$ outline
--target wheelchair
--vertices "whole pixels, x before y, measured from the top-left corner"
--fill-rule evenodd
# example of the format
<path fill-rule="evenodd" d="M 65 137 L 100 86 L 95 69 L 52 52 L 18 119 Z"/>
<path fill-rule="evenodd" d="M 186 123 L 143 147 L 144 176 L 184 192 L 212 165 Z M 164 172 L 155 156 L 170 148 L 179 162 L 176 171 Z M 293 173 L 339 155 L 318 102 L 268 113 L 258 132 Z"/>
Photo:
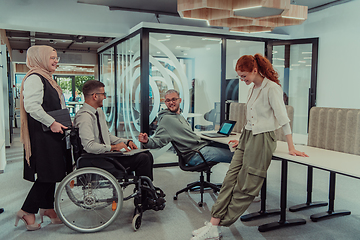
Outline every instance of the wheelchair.
<path fill-rule="evenodd" d="M 127 171 L 116 158 L 121 157 L 121 153 L 103 154 L 90 154 L 83 151 L 78 132 L 78 129 L 73 127 L 68 134 L 70 138 L 74 160 L 76 159 L 76 170 L 66 176 L 59 184 L 55 196 L 55 208 L 58 216 L 66 226 L 76 231 L 89 233 L 99 231 L 109 226 L 117 217 L 120 213 L 123 205 L 123 201 L 134 199 L 135 210 L 133 215 L 132 226 L 135 231 L 140 229 L 143 212 L 148 209 L 157 211 L 163 210 L 165 206 L 165 195 L 161 189 L 153 186 L 151 179 L 145 176 L 136 176 L 132 173 L 128 173 Z M 122 190 L 130 185 L 134 185 L 134 189 L 133 193 L 125 197 Z M 146 194 L 146 204 L 142 204 L 141 196 Z"/>

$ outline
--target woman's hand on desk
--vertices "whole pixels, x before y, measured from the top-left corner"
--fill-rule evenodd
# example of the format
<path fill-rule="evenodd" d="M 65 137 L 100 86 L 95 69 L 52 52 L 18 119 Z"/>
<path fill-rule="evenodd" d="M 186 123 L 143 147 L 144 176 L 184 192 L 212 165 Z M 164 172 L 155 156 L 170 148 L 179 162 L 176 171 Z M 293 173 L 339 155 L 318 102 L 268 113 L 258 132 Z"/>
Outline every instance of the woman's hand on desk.
<path fill-rule="evenodd" d="M 301 152 L 295 149 L 295 148 L 290 150 L 289 149 L 289 154 L 293 156 L 296 156 L 309 157 L 305 152 Z"/>
<path fill-rule="evenodd" d="M 239 142 L 238 140 L 231 140 L 227 143 L 230 144 L 228 145 L 233 144 L 232 147 L 232 148 L 236 148 L 238 146 Z"/>
<path fill-rule="evenodd" d="M 295 149 L 293 142 L 292 135 L 290 134 L 286 135 L 285 135 L 288 146 L 289 152 L 290 155 L 295 156 L 309 157 L 308 155 L 303 152 L 301 152 Z"/>

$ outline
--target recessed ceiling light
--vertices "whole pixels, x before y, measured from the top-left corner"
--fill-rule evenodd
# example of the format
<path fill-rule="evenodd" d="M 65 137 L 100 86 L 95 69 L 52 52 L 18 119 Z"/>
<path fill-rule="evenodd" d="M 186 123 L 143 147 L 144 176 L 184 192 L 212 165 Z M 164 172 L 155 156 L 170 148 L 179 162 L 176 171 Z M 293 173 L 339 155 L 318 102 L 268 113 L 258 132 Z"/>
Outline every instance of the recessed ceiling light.
<path fill-rule="evenodd" d="M 232 11 L 238 11 L 250 9 L 256 8 L 260 8 L 263 6 L 259 5 L 257 6 L 249 7 L 245 8 L 235 9 Z"/>
<path fill-rule="evenodd" d="M 207 41 L 205 40 L 210 41 L 221 41 L 221 39 L 217 38 L 202 38 L 202 40 L 204 40 Z"/>
<path fill-rule="evenodd" d="M 287 16 L 282 16 L 282 18 L 294 19 L 301 20 L 306 20 L 306 18 L 297 17 Z"/>

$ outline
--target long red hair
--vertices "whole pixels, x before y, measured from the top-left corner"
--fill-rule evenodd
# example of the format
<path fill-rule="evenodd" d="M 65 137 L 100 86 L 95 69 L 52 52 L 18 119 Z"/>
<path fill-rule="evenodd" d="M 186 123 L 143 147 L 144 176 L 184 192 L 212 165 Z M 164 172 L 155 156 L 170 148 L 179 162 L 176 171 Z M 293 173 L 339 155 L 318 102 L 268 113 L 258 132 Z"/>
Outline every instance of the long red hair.
<path fill-rule="evenodd" d="M 278 73 L 274 70 L 272 65 L 269 60 L 261 55 L 261 54 L 258 53 L 253 56 L 251 55 L 245 55 L 239 58 L 236 64 L 235 71 L 248 72 L 252 72 L 254 68 L 257 68 L 261 76 L 265 77 L 281 86 L 280 82 L 278 78 Z"/>

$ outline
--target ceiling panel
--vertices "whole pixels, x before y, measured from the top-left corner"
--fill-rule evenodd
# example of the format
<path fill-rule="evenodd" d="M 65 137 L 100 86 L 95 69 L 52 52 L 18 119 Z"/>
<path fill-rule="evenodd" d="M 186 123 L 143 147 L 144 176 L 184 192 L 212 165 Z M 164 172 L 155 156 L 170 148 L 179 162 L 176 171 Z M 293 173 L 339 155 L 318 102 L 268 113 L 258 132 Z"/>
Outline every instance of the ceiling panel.
<path fill-rule="evenodd" d="M 199 21 L 184 19 L 174 16 L 178 16 L 177 9 L 177 0 L 154 0 L 150 1 L 138 0 L 78 0 L 77 4 L 88 4 L 105 6 L 109 7 L 109 11 L 117 9 L 120 15 L 122 11 L 130 11 L 137 14 L 130 14 L 132 19 L 128 19 L 130 23 L 148 21 L 149 17 L 149 13 L 153 13 L 155 18 L 162 23 L 184 25 L 206 27 L 206 23 L 203 21 Z M 61 34 L 38 32 L 22 31 L 7 29 L 6 33 L 10 43 L 11 48 L 15 50 L 25 50 L 30 47 L 32 43 L 39 44 L 44 44 L 52 46 L 60 51 L 84 51 L 96 53 L 96 50 L 113 39 L 113 38 L 105 36 L 88 36 L 68 34 Z M 338 4 L 347 2 L 351 0 L 291 0 L 292 5 L 293 4 L 309 6 L 309 10 L 325 5 L 330 6 L 326 4 Z M 127 26 L 128 22 L 118 23 Z M 128 26 L 129 29 L 134 26 Z"/>

